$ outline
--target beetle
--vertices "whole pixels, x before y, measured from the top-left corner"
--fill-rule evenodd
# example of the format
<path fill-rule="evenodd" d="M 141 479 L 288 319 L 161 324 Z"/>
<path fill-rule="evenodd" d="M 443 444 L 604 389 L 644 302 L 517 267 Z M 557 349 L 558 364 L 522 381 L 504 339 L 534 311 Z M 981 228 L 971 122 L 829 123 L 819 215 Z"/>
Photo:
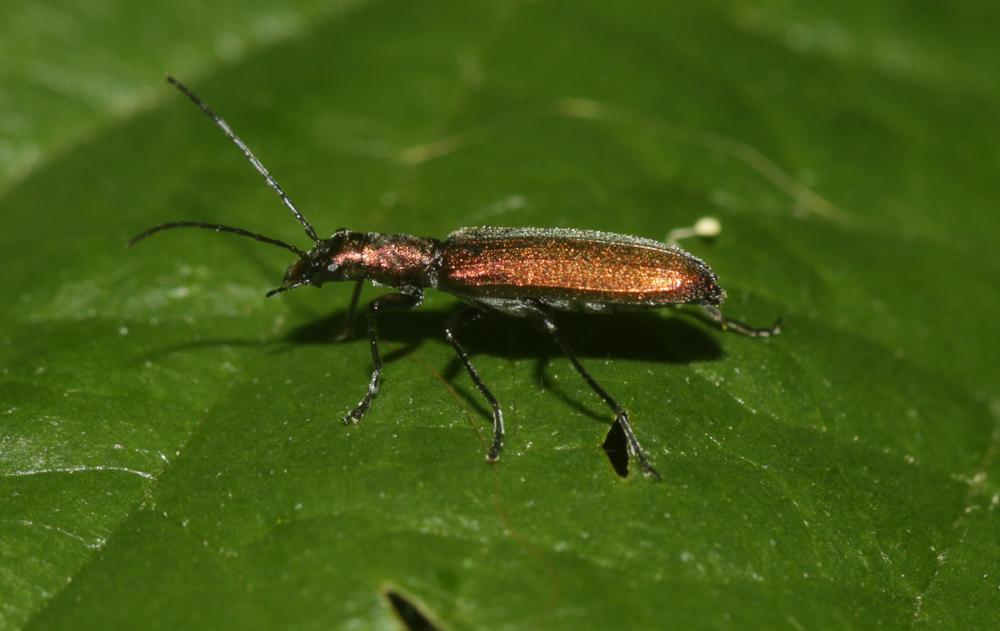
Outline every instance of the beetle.
<path fill-rule="evenodd" d="M 645 476 L 660 479 L 635 434 L 625 409 L 588 373 L 557 326 L 553 313 L 559 311 L 602 313 L 688 304 L 697 305 L 720 327 L 749 337 L 768 337 L 780 333 L 780 320 L 769 327 L 756 328 L 724 316 L 719 307 L 726 295 L 708 264 L 674 244 L 633 236 L 587 230 L 486 227 L 461 228 L 442 240 L 406 235 L 339 229 L 323 240 L 252 151 L 212 109 L 183 84 L 168 75 L 166 80 L 198 106 L 242 152 L 297 220 L 313 244 L 309 250 L 241 228 L 201 221 L 175 221 L 156 225 L 128 240 L 130 246 L 160 231 L 183 227 L 207 229 L 247 237 L 289 250 L 298 257 L 287 269 L 281 285 L 265 294 L 269 297 L 304 286 L 319 287 L 328 282 L 355 282 L 344 331 L 351 327 L 364 280 L 399 290 L 374 299 L 368 306 L 367 325 L 373 368 L 367 389 L 359 403 L 342 417 L 345 423 L 357 423 L 365 416 L 381 386 L 383 364 L 378 342 L 377 313 L 391 309 L 415 309 L 422 304 L 425 289 L 435 289 L 459 297 L 466 306 L 447 317 L 443 333 L 492 411 L 493 438 L 486 460 L 497 462 L 504 444 L 504 420 L 501 406 L 476 369 L 456 335 L 459 325 L 491 312 L 533 320 L 548 332 L 589 387 L 610 407 L 625 438 L 629 457 L 637 460 Z"/>

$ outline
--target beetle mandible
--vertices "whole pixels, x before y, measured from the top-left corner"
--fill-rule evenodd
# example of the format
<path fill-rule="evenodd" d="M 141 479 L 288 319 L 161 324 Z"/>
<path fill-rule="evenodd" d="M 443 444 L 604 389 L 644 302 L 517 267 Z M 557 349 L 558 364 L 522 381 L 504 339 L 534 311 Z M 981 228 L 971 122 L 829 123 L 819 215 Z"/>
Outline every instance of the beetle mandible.
<path fill-rule="evenodd" d="M 476 369 L 455 333 L 461 323 L 495 312 L 534 320 L 549 333 L 590 388 L 610 407 L 626 439 L 629 458 L 637 460 L 644 474 L 659 480 L 660 475 L 650 463 L 631 426 L 626 410 L 588 373 L 560 331 L 553 316 L 553 311 L 606 312 L 687 304 L 699 305 L 719 327 L 752 337 L 770 337 L 780 332 L 780 320 L 770 327 L 756 328 L 725 317 L 718 307 L 726 297 L 709 265 L 673 244 L 632 236 L 586 230 L 482 227 L 458 229 L 442 240 L 399 234 L 338 230 L 323 240 L 252 151 L 208 105 L 172 76 L 166 79 L 198 106 L 240 150 L 292 213 L 314 245 L 308 250 L 237 227 L 199 221 L 175 221 L 154 226 L 130 239 L 129 246 L 159 231 L 188 226 L 240 235 L 287 249 L 296 255 L 296 261 L 287 269 L 281 286 L 266 293 L 268 297 L 303 286 L 319 287 L 328 282 L 355 281 L 344 330 L 352 323 L 363 281 L 394 287 L 399 292 L 379 296 L 368 305 L 367 326 L 374 368 L 364 397 L 343 418 L 346 423 L 356 423 L 364 417 L 380 387 L 383 364 L 378 345 L 377 314 L 386 309 L 412 309 L 421 306 L 425 289 L 432 288 L 460 297 L 467 305 L 447 318 L 443 333 L 492 410 L 493 440 L 486 459 L 492 463 L 499 458 L 504 442 L 504 420 L 501 406 Z"/>

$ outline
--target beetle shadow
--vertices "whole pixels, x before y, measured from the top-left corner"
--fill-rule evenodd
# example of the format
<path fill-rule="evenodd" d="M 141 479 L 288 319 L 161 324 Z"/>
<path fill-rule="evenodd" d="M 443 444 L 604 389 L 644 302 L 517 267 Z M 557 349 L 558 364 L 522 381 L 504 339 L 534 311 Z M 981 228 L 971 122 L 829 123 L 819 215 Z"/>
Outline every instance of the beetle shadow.
<path fill-rule="evenodd" d="M 586 366 L 596 360 L 630 360 L 682 364 L 719 359 L 723 354 L 718 342 L 695 319 L 680 317 L 665 318 L 654 310 L 612 314 L 557 314 L 557 323 L 572 349 Z M 547 370 L 550 359 L 564 356 L 551 336 L 527 319 L 489 314 L 477 321 L 465 324 L 455 334 L 475 363 L 475 355 L 490 355 L 523 360 L 535 360 L 534 375 L 544 388 L 579 413 L 605 424 L 611 419 L 609 413 L 565 391 Z M 410 354 L 426 339 L 442 339 L 444 326 L 448 313 L 437 311 L 390 312 L 379 313 L 379 340 L 400 345 L 382 356 L 386 364 Z M 335 344 L 367 338 L 365 316 L 360 313 L 354 328 L 354 336 L 347 341 L 339 338 L 346 312 L 342 310 L 295 327 L 283 339 L 292 346 L 300 344 Z M 458 385 L 467 372 L 456 355 L 447 366 L 441 375 L 477 413 L 489 419 L 491 412 L 472 383 Z M 489 385 L 490 375 L 483 375 L 484 381 Z M 697 313 L 684 314 L 697 318 Z"/>
<path fill-rule="evenodd" d="M 587 368 L 597 360 L 629 360 L 681 364 L 715 360 L 723 356 L 722 348 L 707 331 L 697 312 L 676 311 L 672 318 L 655 311 L 637 311 L 614 314 L 556 314 L 557 323 L 572 349 Z M 595 396 L 589 401 L 566 392 L 548 370 L 549 360 L 564 356 L 549 334 L 527 319 L 487 313 L 481 320 L 465 324 L 455 333 L 475 364 L 477 355 L 491 355 L 521 360 L 535 360 L 534 377 L 550 393 L 581 414 L 603 424 L 609 423 L 611 416 Z M 346 339 L 341 337 L 346 310 L 339 310 L 295 327 L 279 339 L 281 343 L 253 339 L 217 338 L 187 342 L 158 350 L 155 355 L 207 347 L 230 346 L 269 347 L 269 354 L 286 353 L 301 345 L 335 345 L 367 339 L 366 314 L 361 310 L 355 323 L 353 336 Z M 450 312 L 434 311 L 387 311 L 379 314 L 379 338 L 396 346 L 382 355 L 385 366 L 410 354 L 427 339 L 442 339 L 444 324 Z M 467 376 L 462 362 L 455 355 L 441 375 L 477 414 L 490 419 L 491 412 Z M 492 378 L 484 374 L 484 380 L 488 386 Z M 357 387 L 362 391 L 364 378 Z"/>
<path fill-rule="evenodd" d="M 722 349 L 704 327 L 695 323 L 698 313 L 685 314 L 694 318 L 671 317 L 665 318 L 652 310 L 614 314 L 588 314 L 560 313 L 556 315 L 557 324 L 576 354 L 582 358 L 628 359 L 683 364 L 722 358 Z M 520 359 L 545 359 L 560 352 L 551 337 L 527 319 L 488 313 L 477 321 L 464 324 L 455 332 L 465 349 L 476 354 L 492 354 Z M 434 311 L 382 311 L 378 317 L 379 340 L 400 344 L 406 348 L 418 346 L 427 339 L 443 339 L 444 324 L 450 312 Z M 347 340 L 339 339 L 346 312 L 340 310 L 295 327 L 282 338 L 292 344 L 336 344 L 367 338 L 365 314 L 359 312 L 352 336 Z M 456 357 L 456 367 L 461 366 Z"/>

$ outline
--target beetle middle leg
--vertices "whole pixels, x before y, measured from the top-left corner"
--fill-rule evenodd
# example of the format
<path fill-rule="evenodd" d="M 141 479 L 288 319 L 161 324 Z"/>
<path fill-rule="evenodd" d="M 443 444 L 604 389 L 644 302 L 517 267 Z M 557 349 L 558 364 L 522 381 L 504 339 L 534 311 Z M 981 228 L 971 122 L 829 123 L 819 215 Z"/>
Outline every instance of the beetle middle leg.
<path fill-rule="evenodd" d="M 423 292 L 417 288 L 405 293 L 387 294 L 375 299 L 369 305 L 367 322 L 373 365 L 373 370 L 366 394 L 362 400 L 349 412 L 343 418 L 345 424 L 356 423 L 361 420 L 369 408 L 374 397 L 378 392 L 380 386 L 383 363 L 378 347 L 378 336 L 376 315 L 379 311 L 387 309 L 410 309 L 419 307 L 423 299 Z"/>
<path fill-rule="evenodd" d="M 530 315 L 540 322 L 544 329 L 551 334 L 557 344 L 569 359 L 576 370 L 592 389 L 615 413 L 617 422 L 625 435 L 629 457 L 637 460 L 644 474 L 660 480 L 661 476 L 649 462 L 630 424 L 627 411 L 598 384 L 583 366 L 549 313 L 541 307 L 537 307 L 530 310 Z"/>
<path fill-rule="evenodd" d="M 447 319 L 444 330 L 444 335 L 464 365 L 472 380 L 481 393 L 488 401 L 492 409 L 493 428 L 494 432 L 492 445 L 487 455 L 487 461 L 492 462 L 497 461 L 503 446 L 504 432 L 504 422 L 501 408 L 497 399 L 485 384 L 469 358 L 467 353 L 455 336 L 455 330 L 464 320 L 473 321 L 482 317 L 482 312 L 471 307 L 467 307 L 452 314 Z"/>

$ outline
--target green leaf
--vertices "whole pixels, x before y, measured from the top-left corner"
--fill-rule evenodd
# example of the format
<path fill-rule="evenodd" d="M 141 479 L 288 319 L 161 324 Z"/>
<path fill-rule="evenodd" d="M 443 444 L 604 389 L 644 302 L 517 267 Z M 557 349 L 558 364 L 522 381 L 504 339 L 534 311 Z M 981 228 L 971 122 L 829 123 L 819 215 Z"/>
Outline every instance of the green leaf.
<path fill-rule="evenodd" d="M 996 254 L 1000 122 L 995 4 L 867 3 L 460 2 L 214 3 L 34 3 L 15 0 L 0 25 L 0 204 L 6 304 L 0 326 L 0 628 L 363 628 L 400 626 L 389 591 L 441 628 L 801 628 L 1000 627 L 1000 399 L 997 364 L 1000 262 Z M 664 481 L 618 477 L 601 447 L 613 417 L 546 337 L 521 321 L 494 317 L 463 329 L 461 338 L 507 414 L 507 449 L 495 467 L 483 462 L 490 435 L 487 408 L 439 331 L 455 299 L 433 293 L 418 313 L 387 314 L 380 324 L 388 364 L 381 393 L 363 423 L 346 428 L 339 419 L 362 395 L 371 369 L 367 340 L 334 341 L 351 293 L 345 285 L 263 299 L 290 262 L 288 253 L 247 240 L 195 230 L 166 233 L 125 252 L 126 238 L 163 220 L 198 219 L 230 224 L 303 245 L 303 232 L 218 129 L 160 79 L 166 69 L 190 83 L 252 146 L 323 235 L 338 227 L 442 237 L 457 227 L 482 224 L 589 228 L 658 238 L 707 214 L 723 221 L 719 238 L 685 245 L 712 264 L 729 293 L 727 315 L 758 324 L 783 316 L 785 334 L 763 341 L 726 334 L 681 311 L 559 319 L 595 379 L 626 407 Z"/>

